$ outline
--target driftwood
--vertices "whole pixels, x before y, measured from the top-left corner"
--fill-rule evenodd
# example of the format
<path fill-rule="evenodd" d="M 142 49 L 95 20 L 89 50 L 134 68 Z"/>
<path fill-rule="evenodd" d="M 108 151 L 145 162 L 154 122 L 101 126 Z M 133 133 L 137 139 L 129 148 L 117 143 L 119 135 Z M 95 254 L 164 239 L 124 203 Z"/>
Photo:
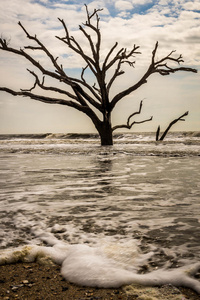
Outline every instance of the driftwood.
<path fill-rule="evenodd" d="M 188 111 L 186 112 L 178 118 L 173 120 L 168 126 L 164 132 L 159 139 L 160 131 L 160 127 L 159 125 L 156 133 L 156 141 L 163 141 L 171 127 L 176 123 L 179 121 L 184 121 L 186 120 L 182 118 L 186 116 L 190 113 Z"/>

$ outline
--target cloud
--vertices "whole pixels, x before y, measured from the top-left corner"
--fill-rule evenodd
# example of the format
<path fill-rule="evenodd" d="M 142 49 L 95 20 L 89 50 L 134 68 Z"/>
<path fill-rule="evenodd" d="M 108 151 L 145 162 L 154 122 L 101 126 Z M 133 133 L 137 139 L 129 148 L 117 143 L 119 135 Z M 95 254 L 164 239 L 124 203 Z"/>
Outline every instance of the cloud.
<path fill-rule="evenodd" d="M 199 18 L 200 14 L 191 10 L 187 10 L 188 2 L 183 3 L 179 1 L 170 1 L 171 5 L 167 5 L 169 1 L 163 0 L 154 5 L 145 13 L 139 13 L 131 15 L 129 11 L 137 4 L 141 6 L 153 1 L 147 0 L 114 1 L 104 0 L 100 1 L 90 1 L 88 7 L 91 12 L 96 7 L 104 7 L 103 11 L 99 13 L 101 17 L 102 38 L 104 45 L 102 51 L 107 53 L 111 45 L 118 41 L 122 45 L 131 47 L 133 43 L 141 44 L 143 48 L 151 52 L 156 40 L 159 40 L 160 44 L 168 49 L 179 48 L 185 52 L 187 57 L 190 57 L 190 62 L 196 64 L 198 57 L 196 58 L 198 43 Z M 19 47 L 28 43 L 25 35 L 16 23 L 20 20 L 31 34 L 36 34 L 50 49 L 56 55 L 72 54 L 64 44 L 55 39 L 55 35 L 64 36 L 64 31 L 57 17 L 63 18 L 66 22 L 71 34 L 77 37 L 78 41 L 87 47 L 84 37 L 78 30 L 78 25 L 85 22 L 85 8 L 82 2 L 75 5 L 71 5 L 66 1 L 60 1 L 52 2 L 50 6 L 44 6 L 30 0 L 13 0 L 7 0 L 7 4 L 4 9 L 4 12 L 0 11 L 1 28 L 3 35 L 11 39 L 11 43 Z M 113 14 L 112 5 L 120 11 L 116 16 L 110 16 Z M 72 67 L 72 55 L 69 59 L 65 58 L 65 63 Z M 80 60 L 75 59 L 75 65 L 79 66 Z M 190 1 L 194 6 L 199 3 Z M 193 48 L 191 48 L 189 43 L 194 43 Z M 185 10 L 181 9 L 180 2 L 183 6 Z M 176 10 L 176 15 L 172 14 Z M 183 50 L 183 42 L 185 45 Z"/>
<path fill-rule="evenodd" d="M 183 4 L 183 8 L 187 10 L 193 10 L 200 11 L 200 2 L 198 1 L 193 1 L 195 2 L 189 1 L 187 1 L 187 2 Z"/>
<path fill-rule="evenodd" d="M 142 5 L 147 4 L 152 2 L 152 0 L 131 0 L 131 3 L 137 5 Z"/>
<path fill-rule="evenodd" d="M 119 1 L 114 2 L 115 6 L 116 9 L 121 11 L 132 10 L 136 5 L 140 6 L 151 3 L 153 1 L 151 0 L 131 0 L 127 1 L 123 0 L 119 0 Z"/>
<path fill-rule="evenodd" d="M 121 0 L 120 1 L 116 1 L 115 4 L 115 8 L 118 10 L 123 11 L 130 10 L 134 7 L 133 6 L 129 1 L 125 1 Z"/>
<path fill-rule="evenodd" d="M 159 3 L 159 5 L 163 6 L 168 5 L 168 0 L 160 0 Z"/>

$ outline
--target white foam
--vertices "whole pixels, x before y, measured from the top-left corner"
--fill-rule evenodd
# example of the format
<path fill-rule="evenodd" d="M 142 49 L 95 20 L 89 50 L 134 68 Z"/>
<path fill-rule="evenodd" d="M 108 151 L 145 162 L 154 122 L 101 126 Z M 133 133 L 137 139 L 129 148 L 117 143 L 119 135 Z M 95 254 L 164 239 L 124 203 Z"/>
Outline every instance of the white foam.
<path fill-rule="evenodd" d="M 191 276 L 197 273 L 200 268 L 200 263 L 195 264 L 185 267 L 167 270 L 168 269 L 161 269 L 145 274 L 137 274 L 138 266 L 148 260 L 148 259 L 152 254 L 151 253 L 144 255 L 137 251 L 137 248 L 133 249 L 132 254 L 129 251 L 127 259 L 131 261 L 133 265 L 128 265 L 124 263 L 124 257 L 121 261 L 120 256 L 124 256 L 124 248 L 123 250 L 123 255 L 120 250 L 122 245 L 117 246 L 116 244 L 111 247 L 91 247 L 87 245 L 83 245 L 79 244 L 75 245 L 69 245 L 62 242 L 55 243 L 55 240 L 50 242 L 55 245 L 51 247 L 37 246 L 27 246 L 15 249 L 6 250 L 0 251 L 0 264 L 12 263 L 19 261 L 32 262 L 36 260 L 46 259 L 50 259 L 57 264 L 61 264 L 61 273 L 66 280 L 81 285 L 95 287 L 114 288 L 129 284 L 139 284 L 147 286 L 157 286 L 167 284 L 172 284 L 175 286 L 183 286 L 191 288 L 200 294 L 200 282 Z"/>

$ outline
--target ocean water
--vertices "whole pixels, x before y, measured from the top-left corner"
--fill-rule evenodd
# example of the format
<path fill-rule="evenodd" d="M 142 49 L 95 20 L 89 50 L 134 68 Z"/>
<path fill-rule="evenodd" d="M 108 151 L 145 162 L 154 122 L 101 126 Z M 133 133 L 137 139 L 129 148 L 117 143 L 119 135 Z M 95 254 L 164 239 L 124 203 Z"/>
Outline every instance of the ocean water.
<path fill-rule="evenodd" d="M 105 287 L 116 287 L 126 284 L 138 283 L 151 286 L 171 283 L 177 286 L 184 285 L 192 288 L 200 294 L 200 138 L 198 133 L 170 133 L 163 142 L 155 142 L 155 135 L 148 133 L 119 134 L 115 136 L 114 146 L 100 147 L 97 135 L 61 134 L 27 135 L 0 135 L 0 264 L 10 263 L 14 261 L 30 261 L 44 259 L 50 259 L 61 265 L 61 273 L 66 279 L 81 285 Z"/>

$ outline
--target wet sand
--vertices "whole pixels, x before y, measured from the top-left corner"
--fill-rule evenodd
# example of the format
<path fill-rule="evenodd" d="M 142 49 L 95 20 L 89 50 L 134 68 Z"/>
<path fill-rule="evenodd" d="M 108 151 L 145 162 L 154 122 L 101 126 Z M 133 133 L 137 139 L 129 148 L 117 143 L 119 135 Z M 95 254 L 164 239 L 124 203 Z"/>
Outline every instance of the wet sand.
<path fill-rule="evenodd" d="M 26 300 L 54 299 L 65 300 L 69 299 L 80 300 L 114 300 L 119 299 L 130 300 L 134 299 L 141 300 L 185 300 L 189 299 L 194 300 L 198 300 L 199 296 L 192 290 L 184 288 L 177 288 L 170 285 L 159 287 L 128 286 L 115 289 L 94 288 L 78 286 L 65 280 L 61 275 L 59 266 L 53 266 L 43 265 L 36 263 L 17 263 L 13 264 L 0 266 L 0 299 L 7 300 L 15 299 Z"/>

